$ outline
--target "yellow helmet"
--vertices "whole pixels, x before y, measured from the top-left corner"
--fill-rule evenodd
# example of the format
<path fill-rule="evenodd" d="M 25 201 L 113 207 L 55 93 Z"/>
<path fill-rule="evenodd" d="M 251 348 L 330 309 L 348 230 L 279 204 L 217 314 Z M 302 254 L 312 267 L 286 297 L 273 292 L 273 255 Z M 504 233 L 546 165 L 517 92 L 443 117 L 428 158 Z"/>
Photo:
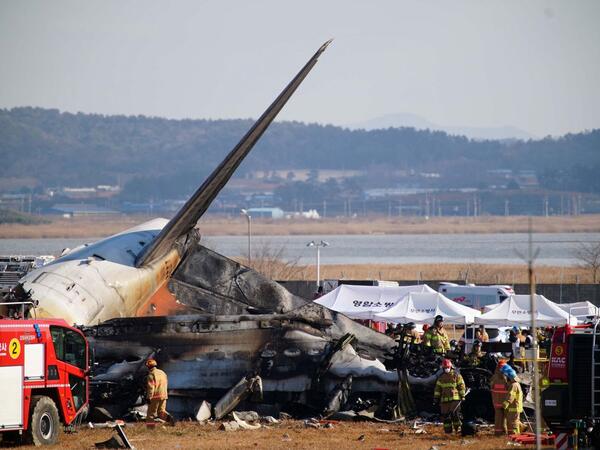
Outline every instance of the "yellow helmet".
<path fill-rule="evenodd" d="M 156 367 L 157 365 L 157 361 L 151 358 L 146 361 L 146 366 L 149 368 Z"/>

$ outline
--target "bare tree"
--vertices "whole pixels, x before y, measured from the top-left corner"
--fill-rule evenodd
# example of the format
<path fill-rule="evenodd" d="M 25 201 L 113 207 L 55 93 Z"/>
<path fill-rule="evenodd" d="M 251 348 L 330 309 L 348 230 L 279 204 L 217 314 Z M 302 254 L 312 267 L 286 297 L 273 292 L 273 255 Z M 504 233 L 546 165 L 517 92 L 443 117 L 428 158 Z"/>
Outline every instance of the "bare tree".
<path fill-rule="evenodd" d="M 594 285 L 598 282 L 598 277 L 600 273 L 600 242 L 591 242 L 587 243 L 581 243 L 578 248 L 574 252 L 574 256 L 580 261 L 579 266 L 587 270 L 591 273 Z"/>
<path fill-rule="evenodd" d="M 267 241 L 259 245 L 253 247 L 251 262 L 249 267 L 271 279 L 276 280 L 307 279 L 306 267 L 298 264 L 299 257 L 291 260 L 286 260 L 283 256 L 285 251 L 285 247 L 275 248 L 271 246 Z M 248 265 L 248 258 L 239 258 L 242 264 Z"/>

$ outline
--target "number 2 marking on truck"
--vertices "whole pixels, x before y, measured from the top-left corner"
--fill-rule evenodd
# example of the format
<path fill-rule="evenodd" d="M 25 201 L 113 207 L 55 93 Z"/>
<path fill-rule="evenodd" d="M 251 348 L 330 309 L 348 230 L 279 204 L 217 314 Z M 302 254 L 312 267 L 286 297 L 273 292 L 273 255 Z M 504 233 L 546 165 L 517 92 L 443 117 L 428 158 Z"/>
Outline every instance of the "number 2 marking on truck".
<path fill-rule="evenodd" d="M 16 359 L 20 356 L 21 350 L 21 345 L 18 339 L 14 338 L 10 340 L 9 347 L 9 354 L 12 359 Z"/>

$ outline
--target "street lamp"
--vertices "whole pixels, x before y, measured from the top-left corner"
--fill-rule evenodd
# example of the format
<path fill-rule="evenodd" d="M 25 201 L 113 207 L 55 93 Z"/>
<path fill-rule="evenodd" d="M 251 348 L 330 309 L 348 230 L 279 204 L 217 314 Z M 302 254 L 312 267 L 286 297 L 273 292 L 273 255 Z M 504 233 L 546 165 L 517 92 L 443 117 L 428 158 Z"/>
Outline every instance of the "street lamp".
<path fill-rule="evenodd" d="M 247 219 L 247 247 L 248 265 L 252 264 L 251 263 L 251 216 L 246 209 L 241 209 L 241 214 L 245 216 Z"/>
<path fill-rule="evenodd" d="M 325 241 L 322 240 L 318 243 L 312 241 L 306 244 L 307 247 L 315 247 L 316 249 L 316 273 L 317 271 L 316 283 L 317 289 L 319 288 L 320 284 L 320 248 L 329 246 L 329 243 Z"/>

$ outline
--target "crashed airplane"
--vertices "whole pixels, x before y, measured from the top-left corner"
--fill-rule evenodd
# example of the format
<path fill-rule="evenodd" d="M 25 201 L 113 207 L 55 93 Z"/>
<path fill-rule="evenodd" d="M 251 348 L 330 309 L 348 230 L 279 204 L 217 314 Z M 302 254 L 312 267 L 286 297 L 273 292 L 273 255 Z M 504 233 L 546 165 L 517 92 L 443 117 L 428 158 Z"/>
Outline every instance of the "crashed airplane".
<path fill-rule="evenodd" d="M 344 316 L 289 293 L 283 287 L 248 268 L 202 246 L 196 224 L 245 157 L 313 67 L 330 42 L 319 49 L 220 164 L 171 220 L 155 219 L 95 243 L 76 248 L 49 264 L 26 275 L 17 287 L 15 301 L 34 301 L 36 317 L 59 317 L 80 326 L 90 339 L 96 362 L 91 390 L 92 406 L 111 417 L 120 417 L 139 402 L 145 373 L 144 361 L 152 355 L 169 375 L 169 409 L 179 416 L 195 415 L 200 400 L 212 400 L 214 417 L 221 417 L 243 400 L 287 409 L 300 408 L 330 413 L 359 398 L 369 398 L 383 408 L 389 403 L 396 404 L 400 385 L 427 386 L 430 392 L 436 375 L 413 377 L 408 371 L 395 366 L 395 341 Z"/>

